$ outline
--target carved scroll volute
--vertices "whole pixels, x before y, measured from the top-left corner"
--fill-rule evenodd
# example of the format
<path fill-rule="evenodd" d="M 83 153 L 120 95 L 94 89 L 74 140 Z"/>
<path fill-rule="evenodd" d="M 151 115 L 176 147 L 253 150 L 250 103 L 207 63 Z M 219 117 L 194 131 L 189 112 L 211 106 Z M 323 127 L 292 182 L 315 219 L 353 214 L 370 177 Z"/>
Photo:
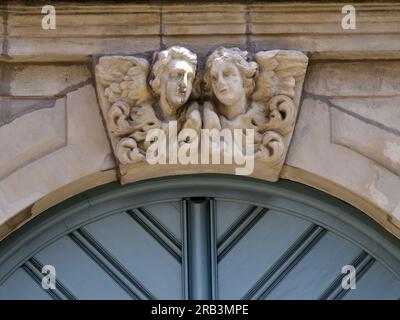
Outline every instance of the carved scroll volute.
<path fill-rule="evenodd" d="M 285 159 L 297 116 L 299 105 L 302 87 L 308 63 L 308 59 L 302 52 L 287 50 L 273 50 L 271 51 L 263 51 L 256 53 L 255 60 L 259 65 L 260 73 L 256 81 L 256 89 L 252 97 L 254 101 L 261 101 L 266 103 L 267 115 L 267 120 L 265 124 L 259 126 L 266 132 L 260 147 L 260 152 L 256 155 L 265 161 L 278 168 L 282 166 Z"/>
<path fill-rule="evenodd" d="M 100 58 L 96 68 L 96 74 L 97 88 L 102 111 L 114 151 L 117 159 L 122 167 L 126 165 L 143 161 L 144 157 L 138 145 L 140 142 L 130 137 L 139 129 L 136 125 L 136 119 L 132 118 L 132 112 L 137 108 L 151 108 L 151 94 L 147 84 L 147 79 L 149 72 L 149 63 L 146 59 L 130 56 L 106 56 Z"/>

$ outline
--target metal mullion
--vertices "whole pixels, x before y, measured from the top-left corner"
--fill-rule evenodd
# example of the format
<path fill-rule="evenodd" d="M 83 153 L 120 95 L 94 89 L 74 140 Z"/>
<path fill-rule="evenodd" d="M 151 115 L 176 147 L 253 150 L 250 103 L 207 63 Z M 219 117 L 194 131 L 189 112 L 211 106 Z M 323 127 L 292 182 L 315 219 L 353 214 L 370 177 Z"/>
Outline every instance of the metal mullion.
<path fill-rule="evenodd" d="M 212 204 L 208 198 L 190 198 L 185 202 L 186 206 L 186 211 L 184 212 L 185 250 L 185 257 L 187 292 L 187 298 L 195 300 L 207 300 L 216 298 L 216 261 L 212 261 L 216 257 L 215 240 L 214 214 L 211 208 Z"/>

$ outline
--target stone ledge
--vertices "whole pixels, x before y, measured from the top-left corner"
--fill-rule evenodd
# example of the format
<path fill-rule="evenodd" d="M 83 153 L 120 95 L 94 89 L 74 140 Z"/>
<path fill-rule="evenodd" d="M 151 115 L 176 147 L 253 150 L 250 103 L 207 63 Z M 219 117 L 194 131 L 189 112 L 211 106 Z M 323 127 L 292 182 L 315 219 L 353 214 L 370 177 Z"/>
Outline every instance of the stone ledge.
<path fill-rule="evenodd" d="M 400 4 L 392 3 L 354 3 L 357 10 L 357 30 L 341 30 L 342 4 L 322 4 L 274 3 L 255 4 L 237 3 L 232 5 L 212 3 L 187 5 L 149 4 L 122 4 L 118 5 L 102 4 L 68 4 L 55 2 L 58 26 L 56 30 L 41 30 L 41 5 L 24 6 L 20 3 L 9 4 L 0 20 L 5 19 L 5 23 L 0 23 L 0 31 L 4 24 L 7 28 L 0 33 L 5 38 L 1 41 L 7 44 L 2 55 L 2 59 L 63 61 L 78 60 L 87 60 L 88 55 L 103 53 L 129 53 L 155 50 L 174 44 L 188 45 L 207 52 L 222 44 L 233 44 L 253 50 L 284 49 L 295 49 L 316 54 L 329 52 L 331 58 L 340 57 L 348 52 L 371 52 L 388 51 L 392 53 L 400 50 Z M 221 44 L 221 37 L 225 38 Z"/>

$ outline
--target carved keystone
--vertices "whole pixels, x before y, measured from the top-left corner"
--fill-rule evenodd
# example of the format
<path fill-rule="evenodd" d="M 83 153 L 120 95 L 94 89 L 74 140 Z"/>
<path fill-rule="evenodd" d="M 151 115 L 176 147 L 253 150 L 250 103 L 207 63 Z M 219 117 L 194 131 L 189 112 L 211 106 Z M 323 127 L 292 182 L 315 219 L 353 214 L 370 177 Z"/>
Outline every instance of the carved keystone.
<path fill-rule="evenodd" d="M 185 173 L 218 172 L 232 173 L 232 163 L 210 164 L 194 160 L 187 165 L 171 161 L 173 157 L 170 149 L 158 149 L 156 155 L 160 160 L 157 165 L 149 164 L 149 151 L 154 151 L 154 143 L 160 144 L 162 140 L 170 147 L 176 145 L 178 154 L 199 149 L 205 137 L 199 132 L 205 129 L 221 132 L 229 132 L 240 131 L 243 136 L 238 148 L 244 157 L 250 154 L 244 154 L 245 141 L 249 142 L 246 129 L 253 129 L 252 155 L 255 159 L 255 169 L 252 175 L 272 181 L 277 180 L 285 159 L 297 116 L 302 86 L 309 59 L 302 52 L 283 50 L 262 51 L 255 54 L 255 62 L 249 59 L 248 52 L 235 48 L 218 48 L 207 58 L 203 79 L 198 78 L 197 54 L 177 45 L 154 54 L 152 65 L 145 59 L 132 56 L 107 56 L 100 58 L 96 68 L 96 76 L 100 103 L 119 168 L 122 183 L 155 176 Z M 214 153 L 216 147 L 222 156 L 226 150 L 226 143 L 215 143 L 210 147 Z M 176 128 L 174 145 L 171 127 Z M 154 138 L 153 132 L 161 132 L 161 140 L 160 135 Z"/>

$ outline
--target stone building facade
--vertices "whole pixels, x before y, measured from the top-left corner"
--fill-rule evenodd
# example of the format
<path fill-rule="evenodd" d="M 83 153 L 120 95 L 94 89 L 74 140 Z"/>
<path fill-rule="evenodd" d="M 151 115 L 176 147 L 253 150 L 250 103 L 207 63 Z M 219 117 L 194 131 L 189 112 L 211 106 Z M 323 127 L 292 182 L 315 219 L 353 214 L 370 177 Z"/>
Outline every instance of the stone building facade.
<path fill-rule="evenodd" d="M 275 167 L 269 161 L 257 165 L 252 177 L 268 181 L 289 180 L 312 187 L 341 200 L 360 210 L 396 237 L 400 237 L 400 5 L 394 2 L 355 2 L 356 29 L 342 29 L 343 3 L 304 2 L 216 3 L 146 3 L 124 2 L 112 4 L 97 4 L 95 0 L 82 3 L 50 2 L 56 10 L 56 29 L 43 29 L 42 21 L 46 14 L 41 12 L 44 2 L 9 1 L 0 7 L 0 236 L 5 238 L 53 206 L 85 191 L 115 181 L 126 184 L 151 178 L 181 174 L 216 173 L 231 173 L 231 169 L 216 166 L 168 167 L 158 169 L 138 163 L 124 163 L 116 152 L 118 142 L 131 134 L 113 135 L 113 119 L 108 118 L 108 110 L 117 100 L 106 100 L 105 91 L 117 77 L 107 82 L 117 68 L 125 76 L 131 75 L 115 66 L 144 60 L 149 74 L 154 66 L 153 54 L 175 46 L 188 50 L 197 56 L 197 70 L 202 78 L 207 69 L 207 59 L 218 47 L 248 52 L 249 61 L 258 61 L 260 73 L 294 103 L 294 116 L 283 144 L 283 160 Z M 204 122 L 203 106 L 207 98 L 199 98 L 200 128 Z M 264 78 L 255 82 L 262 95 L 266 95 Z M 292 96 L 282 89 L 286 84 L 294 90 Z M 110 70 L 98 71 L 102 60 L 104 69 L 110 63 Z M 134 74 L 124 80 L 138 81 L 138 75 Z M 145 86 L 151 89 L 144 74 Z"/>

